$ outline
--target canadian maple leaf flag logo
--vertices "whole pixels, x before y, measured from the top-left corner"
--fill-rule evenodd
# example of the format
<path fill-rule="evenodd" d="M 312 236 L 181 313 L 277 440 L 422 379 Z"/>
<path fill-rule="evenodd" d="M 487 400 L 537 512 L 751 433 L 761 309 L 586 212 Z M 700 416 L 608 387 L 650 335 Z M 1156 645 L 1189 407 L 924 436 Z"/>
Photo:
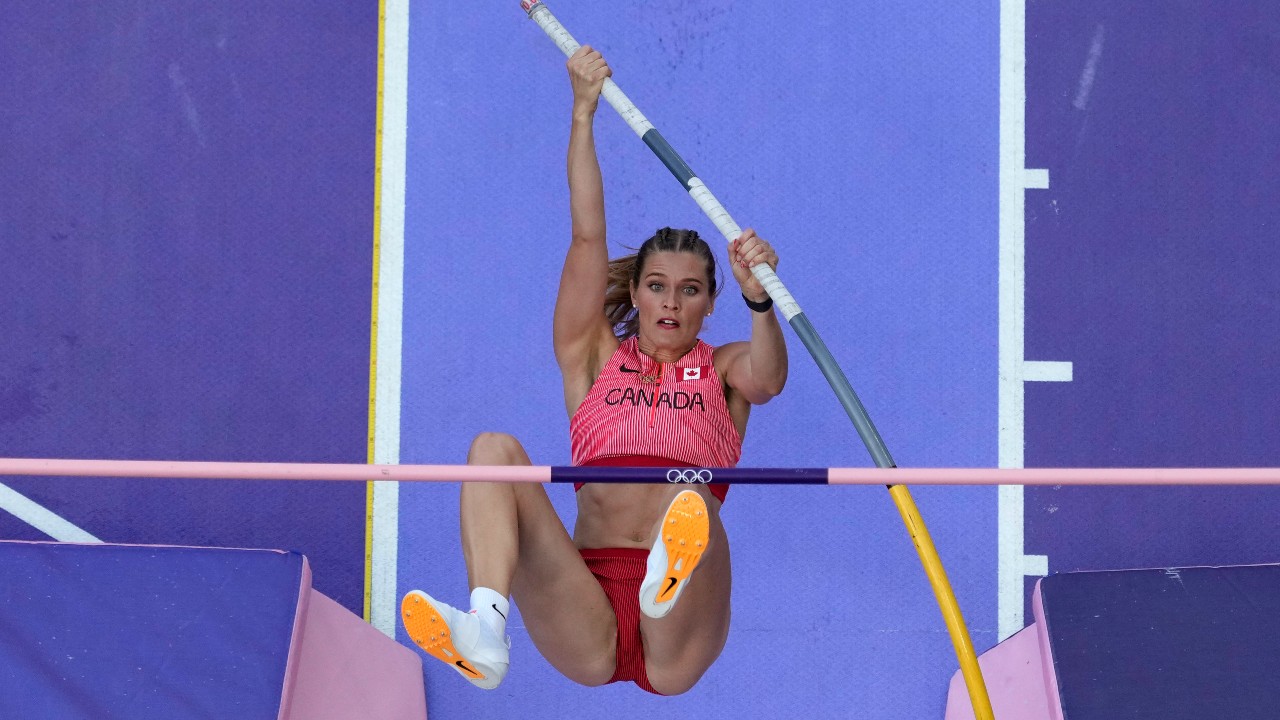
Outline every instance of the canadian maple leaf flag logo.
<path fill-rule="evenodd" d="M 701 367 L 683 368 L 683 380 L 699 380 L 700 378 Z"/>

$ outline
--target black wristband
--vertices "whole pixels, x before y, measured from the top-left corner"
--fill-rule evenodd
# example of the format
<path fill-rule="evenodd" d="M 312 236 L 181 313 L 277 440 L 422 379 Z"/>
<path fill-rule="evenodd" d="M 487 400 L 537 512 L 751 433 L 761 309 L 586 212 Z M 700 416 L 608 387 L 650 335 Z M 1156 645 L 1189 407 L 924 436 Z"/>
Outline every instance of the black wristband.
<path fill-rule="evenodd" d="M 764 313 L 770 311 L 773 306 L 773 300 L 771 297 L 767 297 L 765 301 L 759 302 L 754 302 L 746 297 L 744 293 L 742 297 L 747 306 L 753 311 L 759 313 Z"/>

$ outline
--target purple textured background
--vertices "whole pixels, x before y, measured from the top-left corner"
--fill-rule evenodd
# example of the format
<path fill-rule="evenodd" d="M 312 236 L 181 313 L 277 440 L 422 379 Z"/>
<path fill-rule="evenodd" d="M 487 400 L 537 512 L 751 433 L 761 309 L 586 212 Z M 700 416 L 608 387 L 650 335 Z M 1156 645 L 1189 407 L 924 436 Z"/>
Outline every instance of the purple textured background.
<path fill-rule="evenodd" d="M 1072 383 L 1031 383 L 1027 389 L 1026 466 L 1272 466 L 1280 464 L 1280 376 L 1280 202 L 1280 5 L 1273 3 L 1171 2 L 1167 3 L 1053 2 L 1034 0 L 1027 9 L 1027 166 L 1049 168 L 1051 188 L 1027 194 L 1027 357 L 1074 362 Z M 1028 488 L 1026 494 L 1026 552 L 1047 554 L 1051 572 L 1085 569 L 1266 562 L 1279 560 L 1274 524 L 1280 505 L 1278 489 L 1100 488 Z M 1092 74 L 1086 71 L 1092 46 L 1098 46 Z"/>
<path fill-rule="evenodd" d="M 366 455 L 377 3 L 347 3 L 318 9 L 310 3 L 256 4 L 178 2 L 142 5 L 114 0 L 89 4 L 21 4 L 9 8 L 0 30 L 0 130 L 0 287 L 4 287 L 0 353 L 0 455 L 148 459 L 364 462 Z M 362 605 L 364 485 L 29 479 L 4 482 L 107 541 L 286 548 L 304 552 L 313 564 L 317 588 L 356 611 Z M 0 538 L 46 539 L 42 534 L 0 512 Z"/>
<path fill-rule="evenodd" d="M 88 6 L 14 7 L 0 28 L 0 287 L 0 454 L 91 457 L 362 462 L 365 455 L 377 4 L 252 6 L 183 2 L 145 8 L 113 0 Z M 565 0 L 555 8 L 582 39 L 602 39 L 633 94 L 738 217 L 787 247 L 783 268 L 903 465 L 994 465 L 997 6 L 861 7 L 853 23 L 842 5 L 666 1 L 608 14 Z M 1027 15 L 1027 167 L 1049 167 L 1052 189 L 1027 194 L 1027 357 L 1074 362 L 1075 381 L 1027 387 L 1027 465 L 1276 465 L 1280 207 L 1280 10 L 1272 3 L 1173 2 L 1137 5 L 1031 0 Z M 404 460 L 456 463 L 476 430 L 517 430 L 546 463 L 567 447 L 547 335 L 547 280 L 560 264 L 542 243 L 564 236 L 563 146 L 567 91 L 555 51 L 515 7 L 415 5 L 410 87 Z M 726 509 L 740 559 L 734 634 L 725 657 L 692 696 L 665 704 L 728 716 L 750 711 L 919 717 L 938 709 L 954 660 L 901 524 L 881 490 L 738 489 Z M 284 547 L 308 554 L 321 591 L 358 610 L 362 567 L 364 486 L 22 479 L 12 485 L 105 540 Z M 1273 523 L 1280 497 L 1274 490 L 1031 489 L 1027 491 L 1027 552 L 1048 554 L 1051 569 L 1275 561 Z M 825 386 L 801 354 L 786 396 L 754 418 L 745 464 L 850 465 L 867 461 Z M 994 492 L 929 488 L 916 493 L 982 649 L 994 638 Z M 703 222 L 648 152 L 611 117 L 600 128 L 614 235 L 626 243 L 661 224 Z M 615 699 L 642 714 L 659 701 L 624 687 L 578 693 L 537 660 L 524 639 L 518 673 L 496 694 L 467 694 L 447 669 L 428 667 L 429 690 L 442 714 L 544 706 L 600 714 Z M 451 487 L 406 489 L 400 583 L 463 590 Z M 727 307 L 707 331 L 714 341 L 736 338 L 745 309 Z M 821 693 L 807 668 L 815 646 L 827 653 Z M 0 512 L 0 537 L 40 536 Z M 769 693 L 760 689 L 762 645 L 775 650 Z M 458 314 L 440 313 L 440 292 L 468 300 Z M 772 573 L 786 571 L 805 582 L 781 593 Z"/>

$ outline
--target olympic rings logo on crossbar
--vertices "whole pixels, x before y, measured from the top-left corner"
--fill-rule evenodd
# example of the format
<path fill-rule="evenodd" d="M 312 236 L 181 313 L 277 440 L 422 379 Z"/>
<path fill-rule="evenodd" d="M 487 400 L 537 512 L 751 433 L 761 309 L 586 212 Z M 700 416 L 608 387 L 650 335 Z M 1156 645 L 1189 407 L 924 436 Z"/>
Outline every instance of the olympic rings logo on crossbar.
<path fill-rule="evenodd" d="M 671 469 L 667 471 L 667 480 L 672 483 L 700 483 L 704 484 L 712 482 L 713 476 L 712 471 L 707 469 Z"/>

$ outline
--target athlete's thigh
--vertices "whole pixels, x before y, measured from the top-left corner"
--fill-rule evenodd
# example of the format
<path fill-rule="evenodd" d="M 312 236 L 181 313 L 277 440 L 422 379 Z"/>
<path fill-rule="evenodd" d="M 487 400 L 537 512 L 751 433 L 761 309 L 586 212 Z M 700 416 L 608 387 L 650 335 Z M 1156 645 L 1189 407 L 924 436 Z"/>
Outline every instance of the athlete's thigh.
<path fill-rule="evenodd" d="M 656 619 L 642 616 L 640 626 L 645 648 L 646 667 L 650 682 L 658 691 L 669 695 L 682 693 L 692 687 L 719 656 L 727 639 L 730 619 L 731 565 L 728 539 L 719 515 L 719 500 L 706 497 L 711 521 L 708 549 L 675 606 L 666 617 Z"/>
<path fill-rule="evenodd" d="M 517 485 L 520 555 L 512 585 L 512 592 L 530 636 L 540 653 L 560 672 L 575 682 L 587 685 L 601 685 L 609 680 L 615 669 L 616 618 L 603 590 L 586 565 L 541 485 Z"/>

